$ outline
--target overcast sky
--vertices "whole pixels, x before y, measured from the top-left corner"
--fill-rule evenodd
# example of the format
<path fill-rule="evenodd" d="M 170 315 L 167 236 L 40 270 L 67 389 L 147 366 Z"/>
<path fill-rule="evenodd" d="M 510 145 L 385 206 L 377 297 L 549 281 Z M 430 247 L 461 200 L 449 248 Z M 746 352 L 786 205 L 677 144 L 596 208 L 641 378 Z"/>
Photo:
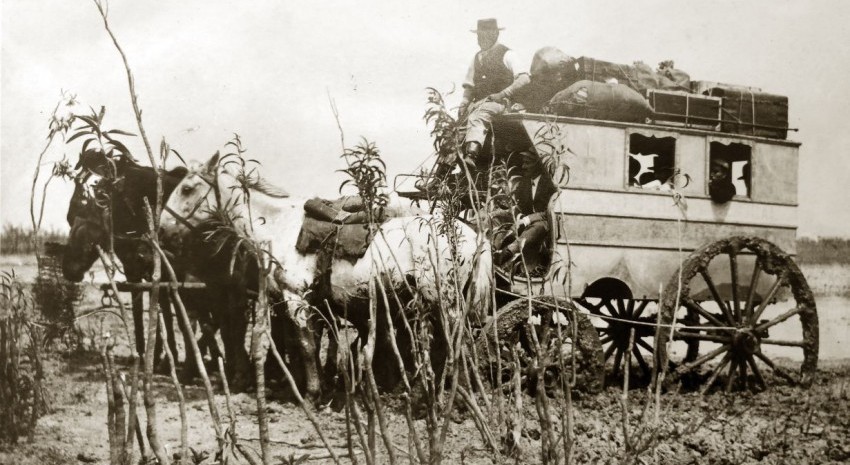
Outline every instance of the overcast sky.
<path fill-rule="evenodd" d="M 626 63 L 641 60 L 653 66 L 669 58 L 696 79 L 745 84 L 790 97 L 790 126 L 801 129 L 789 137 L 800 141 L 800 235 L 850 235 L 850 152 L 850 82 L 850 27 L 850 1 L 813 1 L 741 0 L 688 2 L 679 0 L 625 1 L 471 1 L 315 1 L 111 0 L 110 21 L 134 72 L 147 132 L 154 145 L 163 137 L 187 158 L 205 159 L 222 148 L 235 131 L 240 134 L 249 156 L 262 160 L 264 173 L 297 194 L 334 196 L 340 180 L 340 136 L 328 102 L 328 93 L 335 99 L 348 145 L 365 136 L 381 148 L 391 174 L 412 171 L 431 153 L 431 142 L 422 115 L 428 85 L 446 91 L 458 86 L 477 47 L 472 30 L 478 17 L 497 17 L 504 29 L 501 40 L 529 60 L 536 49 L 550 44 L 570 54 Z M 137 132 L 122 65 L 91 0 L 2 0 L 1 180 L 0 223 L 28 224 L 29 188 L 36 158 L 46 138 L 48 117 L 63 89 L 73 92 L 86 105 L 107 107 L 105 126 Z M 62 228 L 72 185 L 57 183 L 48 192 L 47 225 Z M 78 146 L 57 142 L 46 156 L 49 162 L 66 155 L 76 161 Z M 147 159 L 139 139 L 129 145 L 139 159 Z"/>

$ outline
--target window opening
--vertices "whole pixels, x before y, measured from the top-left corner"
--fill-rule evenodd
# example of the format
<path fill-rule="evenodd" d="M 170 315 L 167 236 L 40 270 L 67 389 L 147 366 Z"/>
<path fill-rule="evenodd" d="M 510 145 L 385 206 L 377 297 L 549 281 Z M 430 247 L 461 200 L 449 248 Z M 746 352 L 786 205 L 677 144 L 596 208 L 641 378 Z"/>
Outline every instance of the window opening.
<path fill-rule="evenodd" d="M 634 133 L 629 136 L 629 175 L 628 182 L 629 186 L 651 189 L 661 189 L 671 181 L 675 171 L 675 151 L 676 139 L 671 137 L 646 136 Z"/>
<path fill-rule="evenodd" d="M 747 197 L 751 197 L 751 153 L 752 149 L 749 145 L 738 143 L 725 144 L 715 141 L 711 141 L 709 151 L 709 161 L 710 165 L 709 184 L 729 181 L 734 188 L 734 195 Z"/>

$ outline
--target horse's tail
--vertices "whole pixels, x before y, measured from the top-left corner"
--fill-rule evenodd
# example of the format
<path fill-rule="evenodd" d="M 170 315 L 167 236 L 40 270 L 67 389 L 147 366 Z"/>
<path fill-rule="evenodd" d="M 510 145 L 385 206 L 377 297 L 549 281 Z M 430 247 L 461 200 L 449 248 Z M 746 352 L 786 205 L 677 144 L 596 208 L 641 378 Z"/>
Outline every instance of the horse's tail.
<path fill-rule="evenodd" d="M 472 293 L 470 302 L 472 306 L 470 311 L 473 316 L 483 322 L 490 313 L 490 309 L 493 299 L 492 293 L 493 285 L 493 263 L 490 243 L 485 239 L 477 249 L 477 258 L 474 269 L 472 271 L 468 285 Z"/>

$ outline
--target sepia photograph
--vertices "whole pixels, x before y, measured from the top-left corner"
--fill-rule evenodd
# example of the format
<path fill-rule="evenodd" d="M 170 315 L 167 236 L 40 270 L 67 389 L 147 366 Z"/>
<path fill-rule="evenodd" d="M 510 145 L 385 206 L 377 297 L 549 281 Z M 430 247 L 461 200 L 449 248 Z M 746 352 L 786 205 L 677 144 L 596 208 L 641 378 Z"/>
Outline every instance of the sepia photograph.
<path fill-rule="evenodd" d="M 849 2 L 841 0 L 607 0 L 572 2 L 317 0 L 313 2 L 210 0 L 0 0 L 0 465 L 591 464 L 850 464 L 850 105 Z"/>

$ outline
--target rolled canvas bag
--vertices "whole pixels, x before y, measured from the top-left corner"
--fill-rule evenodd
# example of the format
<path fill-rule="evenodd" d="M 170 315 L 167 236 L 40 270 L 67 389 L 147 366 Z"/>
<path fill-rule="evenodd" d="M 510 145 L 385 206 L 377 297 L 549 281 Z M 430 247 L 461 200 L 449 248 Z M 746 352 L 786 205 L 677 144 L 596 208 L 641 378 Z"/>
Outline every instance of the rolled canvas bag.
<path fill-rule="evenodd" d="M 643 122 L 653 112 L 647 100 L 636 91 L 628 86 L 621 84 L 609 84 L 583 80 L 575 83 L 554 95 L 547 105 L 549 112 L 557 115 L 626 122 Z"/>

